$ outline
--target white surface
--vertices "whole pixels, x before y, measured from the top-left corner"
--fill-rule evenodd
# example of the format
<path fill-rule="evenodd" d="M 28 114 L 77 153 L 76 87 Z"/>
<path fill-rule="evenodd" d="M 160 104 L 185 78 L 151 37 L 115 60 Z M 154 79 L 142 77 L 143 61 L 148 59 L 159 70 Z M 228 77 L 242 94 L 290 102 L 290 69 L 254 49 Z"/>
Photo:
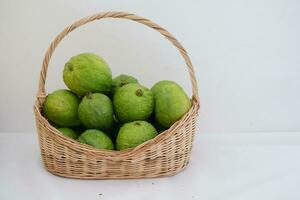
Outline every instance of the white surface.
<path fill-rule="evenodd" d="M 300 131 L 299 115 L 300 111 L 299 91 L 300 85 L 300 38 L 300 0 L 191 0 L 187 1 L 173 0 L 130 1 L 126 0 L 105 1 L 57 0 L 46 1 L 32 0 L 0 0 L 0 89 L 1 93 L 0 104 L 0 132 L 34 132 L 34 127 L 32 107 L 37 88 L 38 74 L 44 54 L 51 40 L 67 25 L 80 18 L 100 11 L 121 10 L 135 13 L 153 20 L 173 33 L 189 52 L 196 69 L 202 101 L 201 114 L 199 127 L 202 132 L 289 131 Z M 190 86 L 183 62 L 174 48 L 157 33 L 141 25 L 119 20 L 107 20 L 97 23 L 93 23 L 71 34 L 56 51 L 50 65 L 49 76 L 47 82 L 47 92 L 64 87 L 61 74 L 64 63 L 72 56 L 80 52 L 89 51 L 99 53 L 108 61 L 114 74 L 127 73 L 135 75 L 143 83 L 149 87 L 155 82 L 162 79 L 175 79 L 190 93 Z"/>
<path fill-rule="evenodd" d="M 21 200 L 39 199 L 44 200 L 54 200 L 111 199 L 135 200 L 170 199 L 186 200 L 190 199 L 229 200 L 264 200 L 268 199 L 277 200 L 300 200 L 300 194 L 299 188 L 300 182 L 300 134 L 295 132 L 286 132 L 250 133 L 240 134 L 201 134 L 197 135 L 190 164 L 185 170 L 176 176 L 163 178 L 132 180 L 81 180 L 61 178 L 48 173 L 42 166 L 40 158 L 36 134 L 26 134 L 4 133 L 0 135 L 0 199 Z"/>

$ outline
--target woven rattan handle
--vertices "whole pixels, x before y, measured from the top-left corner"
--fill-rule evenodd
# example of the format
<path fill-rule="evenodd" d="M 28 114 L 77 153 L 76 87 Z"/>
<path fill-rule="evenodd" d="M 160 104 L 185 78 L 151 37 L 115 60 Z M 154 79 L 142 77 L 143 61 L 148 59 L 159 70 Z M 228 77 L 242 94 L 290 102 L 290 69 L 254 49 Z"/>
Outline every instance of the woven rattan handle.
<path fill-rule="evenodd" d="M 164 36 L 175 46 L 176 46 L 186 63 L 190 77 L 192 86 L 193 98 L 194 100 L 199 101 L 197 83 L 193 66 L 189 57 L 186 51 L 182 45 L 175 39 L 173 35 L 166 30 L 155 23 L 149 20 L 139 16 L 130 13 L 122 12 L 103 12 L 86 17 L 79 20 L 67 27 L 58 35 L 56 37 L 52 42 L 47 50 L 45 55 L 40 73 L 39 87 L 38 88 L 37 98 L 42 97 L 42 98 L 46 96 L 45 89 L 45 83 L 47 72 L 48 67 L 50 59 L 55 49 L 65 36 L 69 34 L 70 32 L 83 25 L 92 21 L 93 21 L 105 18 L 120 18 L 132 20 L 138 22 L 147 26 L 159 32 Z"/>

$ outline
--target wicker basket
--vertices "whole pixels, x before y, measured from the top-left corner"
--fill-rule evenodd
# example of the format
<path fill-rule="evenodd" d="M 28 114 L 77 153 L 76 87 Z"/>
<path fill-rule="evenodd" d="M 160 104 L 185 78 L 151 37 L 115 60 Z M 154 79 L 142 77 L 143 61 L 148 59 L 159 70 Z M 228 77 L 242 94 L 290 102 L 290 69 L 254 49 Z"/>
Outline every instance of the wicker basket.
<path fill-rule="evenodd" d="M 122 12 L 107 12 L 95 14 L 77 21 L 63 30 L 53 41 L 47 51 L 44 58 L 40 75 L 39 86 L 36 101 L 34 107 L 38 136 L 43 162 L 48 171 L 56 175 L 82 179 L 113 179 L 146 178 L 174 175 L 184 169 L 188 163 L 191 152 L 193 140 L 195 132 L 197 115 L 199 108 L 199 101 L 197 88 L 197 84 L 193 67 L 191 61 L 182 45 L 167 31 L 158 25 L 147 19 L 133 14 Z M 121 151 L 98 150 L 68 138 L 59 133 L 57 129 L 50 125 L 41 113 L 42 107 L 46 96 L 45 87 L 45 81 L 49 62 L 52 54 L 57 46 L 66 35 L 80 26 L 93 21 L 104 18 L 120 18 L 132 20 L 145 25 L 159 32 L 177 48 L 185 61 L 190 77 L 193 90 L 192 105 L 191 109 L 178 121 L 167 130 L 150 140 L 134 148 Z"/>

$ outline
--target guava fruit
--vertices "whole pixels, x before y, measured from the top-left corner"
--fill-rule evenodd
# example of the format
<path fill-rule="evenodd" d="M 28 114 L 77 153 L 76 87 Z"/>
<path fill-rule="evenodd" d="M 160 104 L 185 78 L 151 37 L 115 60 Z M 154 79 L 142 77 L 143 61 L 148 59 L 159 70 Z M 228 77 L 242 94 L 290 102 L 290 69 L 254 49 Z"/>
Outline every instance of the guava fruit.
<path fill-rule="evenodd" d="M 103 132 L 99 130 L 95 129 L 88 129 L 79 136 L 78 140 L 80 143 L 87 144 L 98 149 L 104 149 L 113 150 L 114 148 L 114 146 L 110 138 Z"/>
<path fill-rule="evenodd" d="M 126 123 L 120 128 L 116 141 L 116 144 L 117 150 L 121 150 L 138 146 L 140 144 L 144 143 L 144 142 L 153 138 L 158 134 L 155 128 L 149 123 L 145 121 L 136 121 L 132 122 Z"/>
<path fill-rule="evenodd" d="M 112 95 L 114 95 L 116 91 L 117 90 L 127 84 L 132 83 L 138 83 L 138 80 L 135 78 L 131 76 L 123 74 L 122 74 L 118 76 L 114 78 L 113 77 L 112 84 Z"/>
<path fill-rule="evenodd" d="M 73 129 L 69 128 L 58 128 L 59 131 L 64 135 L 68 137 L 76 140 L 78 137 L 79 136 Z"/>
<path fill-rule="evenodd" d="M 191 106 L 191 102 L 188 97 L 187 95 L 181 87 L 176 83 L 172 81 L 166 80 L 157 83 L 152 87 L 151 91 L 153 92 L 155 100 L 155 118 L 159 124 L 166 128 L 169 128 L 172 124 L 178 120 L 189 110 Z"/>
<path fill-rule="evenodd" d="M 78 126 L 80 123 L 77 110 L 80 102 L 77 96 L 70 91 L 62 89 L 63 90 L 58 90 L 48 95 L 47 95 L 46 99 L 44 103 L 43 111 L 45 115 L 49 120 L 50 121 L 59 126 L 62 127 Z"/>
<path fill-rule="evenodd" d="M 139 84 L 135 83 L 129 83 L 117 90 L 114 96 L 113 101 L 114 109 L 116 117 L 117 118 L 119 122 L 124 123 L 139 120 L 147 120 L 150 116 L 153 111 L 154 107 L 154 100 L 152 92 L 147 88 Z"/>
<path fill-rule="evenodd" d="M 87 128 L 93 128 L 103 130 L 107 130 L 112 126 L 113 120 L 113 108 L 111 100 L 105 95 L 100 93 L 87 93 L 79 104 L 78 111 L 79 118 L 83 125 Z"/>
<path fill-rule="evenodd" d="M 63 78 L 65 83 L 70 90 L 79 96 L 85 95 L 87 92 L 98 93 L 104 93 L 108 94 L 111 90 L 112 78 L 112 74 L 110 69 L 107 64 L 102 58 L 95 54 L 91 53 L 83 53 L 73 57 L 65 64 L 63 72 Z"/>

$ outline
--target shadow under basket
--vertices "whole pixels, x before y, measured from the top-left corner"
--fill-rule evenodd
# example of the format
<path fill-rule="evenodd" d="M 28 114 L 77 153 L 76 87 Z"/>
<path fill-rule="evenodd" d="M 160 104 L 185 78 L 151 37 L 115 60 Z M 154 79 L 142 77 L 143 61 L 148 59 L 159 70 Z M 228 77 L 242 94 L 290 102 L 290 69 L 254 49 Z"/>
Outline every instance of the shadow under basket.
<path fill-rule="evenodd" d="M 142 17 L 133 14 L 122 12 L 105 12 L 89 16 L 79 20 L 64 29 L 52 42 L 45 55 L 40 74 L 39 86 L 34 108 L 37 129 L 43 162 L 48 171 L 56 175 L 67 177 L 83 179 L 116 179 L 147 178 L 169 176 L 176 174 L 186 167 L 189 161 L 195 132 L 199 106 L 199 100 L 195 73 L 189 57 L 182 45 L 167 31 L 158 25 L 151 21 Z M 121 151 L 99 150 L 71 139 L 59 133 L 57 129 L 50 124 L 41 112 L 46 97 L 45 86 L 45 82 L 49 61 L 55 49 L 64 37 L 69 33 L 78 27 L 92 21 L 98 20 L 104 18 L 120 18 L 132 20 L 145 25 L 159 32 L 175 46 L 185 61 L 190 76 L 193 94 L 192 100 L 192 106 L 188 112 L 168 129 L 152 139 L 134 148 Z"/>

